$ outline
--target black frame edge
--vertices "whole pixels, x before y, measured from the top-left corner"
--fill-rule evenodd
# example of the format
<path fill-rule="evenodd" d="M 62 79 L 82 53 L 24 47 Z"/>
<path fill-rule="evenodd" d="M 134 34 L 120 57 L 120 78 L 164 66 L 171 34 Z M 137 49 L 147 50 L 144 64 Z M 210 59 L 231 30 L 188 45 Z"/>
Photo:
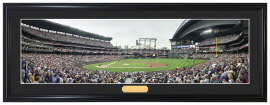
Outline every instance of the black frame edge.
<path fill-rule="evenodd" d="M 24 5 L 24 6 L 31 5 L 52 5 L 47 3 L 42 4 L 38 3 L 37 4 L 21 3 L 17 4 L 11 3 L 3 3 L 3 52 L 4 50 L 3 57 L 3 101 L 6 102 L 35 102 L 48 102 L 78 101 L 83 101 L 81 102 L 88 101 L 118 101 L 135 101 L 133 100 L 109 100 L 113 97 L 109 97 L 101 98 L 104 100 L 98 100 L 96 96 L 96 98 L 92 97 L 92 98 L 88 97 L 80 96 L 85 98 L 81 99 L 68 100 L 66 97 L 68 96 L 70 97 L 75 95 L 55 96 L 59 98 L 52 100 L 46 96 L 38 96 L 43 98 L 45 99 L 39 100 L 41 99 L 36 99 L 30 96 L 31 97 L 27 97 L 20 99 L 20 97 L 18 96 L 9 95 L 7 86 L 8 82 L 7 77 L 8 77 L 7 72 L 10 66 L 8 56 L 9 58 L 10 50 L 9 44 L 8 25 L 8 16 L 9 6 L 13 6 Z M 262 32 L 261 36 L 262 40 L 261 45 L 262 43 L 262 50 L 261 48 L 262 54 L 261 58 L 262 64 L 262 68 L 263 72 L 262 77 L 262 96 L 248 97 L 240 98 L 236 101 L 241 101 L 241 102 L 245 101 L 258 102 L 266 102 L 267 100 L 267 94 L 263 94 L 268 92 L 267 91 L 267 4 L 265 3 L 260 3 L 258 4 L 254 4 L 251 6 L 256 6 L 256 8 L 260 7 L 261 8 L 262 28 Z M 230 101 L 234 102 L 237 100 L 213 100 L 216 101 Z M 209 102 L 210 100 L 194 100 L 190 99 L 190 100 L 195 101 L 202 101 Z M 169 101 L 189 101 L 187 100 L 173 100 L 173 99 Z M 111 3 L 103 3 L 99 5 L 108 5 Z M 138 99 L 140 101 L 146 101 L 148 100 Z M 67 5 L 65 4 L 54 4 L 57 5 Z M 119 97 L 123 97 L 124 99 L 124 96 L 119 95 Z M 130 97 L 135 96 L 133 95 L 129 95 Z M 199 97 L 194 97 L 194 99 L 196 99 Z M 124 3 L 120 5 L 124 5 L 126 3 Z M 203 5 L 208 5 L 206 4 L 200 4 Z M 157 100 L 160 101 L 165 101 L 163 100 Z M 154 4 L 156 5 L 160 4 L 159 2 L 158 4 Z M 77 4 L 75 5 L 79 5 L 81 4 Z M 130 4 L 128 5 L 132 5 L 134 4 Z M 244 4 L 242 5 L 246 5 L 248 4 Z M 170 2 L 168 5 L 171 4 Z M 215 4 L 210 4 L 212 5 L 216 4 L 214 3 Z M 148 2 L 147 5 L 149 5 Z M 112 4 L 115 5 L 117 4 Z M 90 98 L 91 100 L 88 99 Z"/>

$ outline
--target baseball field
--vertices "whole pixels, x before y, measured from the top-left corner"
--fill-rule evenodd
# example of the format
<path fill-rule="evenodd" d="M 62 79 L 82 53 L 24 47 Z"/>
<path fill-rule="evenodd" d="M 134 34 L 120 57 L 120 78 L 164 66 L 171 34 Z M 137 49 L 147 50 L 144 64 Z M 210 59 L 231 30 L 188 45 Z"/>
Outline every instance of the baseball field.
<path fill-rule="evenodd" d="M 95 70 L 99 70 L 113 72 L 129 72 L 140 71 L 144 71 L 148 72 L 153 71 L 172 70 L 177 68 L 177 67 L 181 68 L 190 66 L 207 61 L 208 60 L 194 60 L 188 59 L 190 60 L 184 59 L 124 59 L 126 60 L 113 61 L 100 63 L 87 65 L 83 66 L 84 69 Z"/>

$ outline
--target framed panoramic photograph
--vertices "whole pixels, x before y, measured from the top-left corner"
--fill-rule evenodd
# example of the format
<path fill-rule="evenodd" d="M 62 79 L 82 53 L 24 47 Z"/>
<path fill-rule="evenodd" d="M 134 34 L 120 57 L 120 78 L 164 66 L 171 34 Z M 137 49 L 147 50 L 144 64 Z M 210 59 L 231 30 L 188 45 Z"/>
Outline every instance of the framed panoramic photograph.
<path fill-rule="evenodd" d="M 48 3 L 40 4 L 14 4 L 4 3 L 4 81 L 4 102 L 26 102 L 79 101 L 83 102 L 98 101 L 128 101 L 139 102 L 144 101 L 189 102 L 220 101 L 265 102 L 267 97 L 266 39 L 267 16 L 266 11 L 267 3 L 228 4 L 158 4 L 151 3 L 139 4 L 112 3 L 104 4 L 52 4 Z"/>

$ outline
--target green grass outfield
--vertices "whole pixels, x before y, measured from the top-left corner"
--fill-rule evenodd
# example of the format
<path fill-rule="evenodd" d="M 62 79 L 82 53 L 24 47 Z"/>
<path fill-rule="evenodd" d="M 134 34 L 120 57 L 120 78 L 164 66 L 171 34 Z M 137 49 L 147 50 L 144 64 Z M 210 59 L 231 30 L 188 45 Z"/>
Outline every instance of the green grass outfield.
<path fill-rule="evenodd" d="M 100 63 L 87 65 L 83 66 L 83 68 L 91 70 L 99 70 L 113 72 L 126 72 L 143 71 L 149 72 L 152 71 L 171 70 L 176 69 L 178 65 L 179 69 L 180 68 L 191 66 L 200 63 L 208 61 L 206 60 L 196 60 L 193 62 L 190 61 L 192 60 L 182 59 L 127 59 L 123 60 L 119 60 L 122 61 L 133 61 L 150 62 L 155 62 L 167 64 L 169 65 L 166 67 L 153 67 L 152 69 L 150 68 L 142 68 L 147 66 L 143 63 L 127 63 L 128 65 L 122 65 L 126 63 L 118 63 L 116 62 L 118 61 L 113 61 Z M 111 66 L 107 68 L 99 68 L 95 66 L 98 66 L 100 64 Z M 114 68 L 116 67 L 139 67 L 137 68 Z M 108 65 L 109 64 L 111 65 Z"/>

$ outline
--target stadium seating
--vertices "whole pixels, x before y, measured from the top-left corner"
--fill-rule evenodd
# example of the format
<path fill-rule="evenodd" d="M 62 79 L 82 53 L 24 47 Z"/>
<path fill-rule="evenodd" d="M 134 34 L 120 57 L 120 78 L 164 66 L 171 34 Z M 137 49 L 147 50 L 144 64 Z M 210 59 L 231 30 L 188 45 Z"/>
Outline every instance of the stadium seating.
<path fill-rule="evenodd" d="M 32 34 L 42 38 L 49 39 L 53 41 L 59 41 L 66 42 L 75 43 L 89 45 L 97 46 L 108 47 L 112 47 L 112 44 L 109 42 L 100 41 L 96 40 L 88 39 L 72 36 L 65 35 L 61 34 L 46 32 L 33 29 L 26 27 L 22 27 L 22 28 L 24 31 Z"/>
<path fill-rule="evenodd" d="M 240 35 L 225 35 L 227 36 L 223 36 L 217 37 L 217 41 L 218 43 L 217 44 L 227 43 L 233 41 L 237 39 Z M 216 44 L 216 38 L 209 38 L 207 39 L 206 39 L 200 42 L 200 46 L 209 45 Z"/>
<path fill-rule="evenodd" d="M 139 72 L 133 73 L 132 77 L 133 83 L 248 83 L 248 62 L 249 64 L 248 58 L 248 54 L 242 53 L 240 54 L 221 54 L 219 58 L 217 58 L 195 65 L 183 68 L 181 68 L 174 70 L 159 71 L 151 72 Z M 196 54 L 192 56 L 204 56 L 206 55 L 204 54 Z M 209 54 L 205 56 L 208 56 L 212 55 L 213 54 Z M 243 78 L 239 77 L 244 77 L 244 80 Z M 222 58 L 225 57 L 227 58 Z"/>

